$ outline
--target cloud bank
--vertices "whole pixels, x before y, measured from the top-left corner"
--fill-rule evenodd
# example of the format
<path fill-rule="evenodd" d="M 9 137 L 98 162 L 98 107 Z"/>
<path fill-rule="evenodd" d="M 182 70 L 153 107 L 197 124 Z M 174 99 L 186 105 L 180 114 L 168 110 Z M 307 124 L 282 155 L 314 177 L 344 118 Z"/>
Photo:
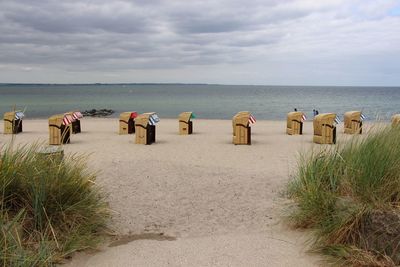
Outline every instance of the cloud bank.
<path fill-rule="evenodd" d="M 204 1 L 158 0 L 137 0 L 97 1 L 71 0 L 66 1 L 48 0 L 1 0 L 0 5 L 0 82 L 48 82 L 52 83 L 109 82 L 172 82 L 195 83 L 311 85 L 400 85 L 400 3 L 396 0 L 326 0 L 322 1 L 302 0 L 255 0 L 251 1 L 237 0 Z"/>

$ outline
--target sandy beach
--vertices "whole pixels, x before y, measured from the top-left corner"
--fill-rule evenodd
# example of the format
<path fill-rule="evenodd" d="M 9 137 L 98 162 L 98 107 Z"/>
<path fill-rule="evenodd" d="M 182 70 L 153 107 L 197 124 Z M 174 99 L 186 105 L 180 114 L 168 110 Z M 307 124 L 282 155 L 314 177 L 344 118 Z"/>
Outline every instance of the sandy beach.
<path fill-rule="evenodd" d="M 189 136 L 178 136 L 178 120 L 162 119 L 157 125 L 156 143 L 148 146 L 134 144 L 134 135 L 118 135 L 118 119 L 85 119 L 81 121 L 82 133 L 71 136 L 71 144 L 63 146 L 65 153 L 84 153 L 88 155 L 90 168 L 99 171 L 97 182 L 107 193 L 113 216 L 110 226 L 118 235 L 120 241 L 105 245 L 97 252 L 78 252 L 66 266 L 318 266 L 320 257 L 307 253 L 305 242 L 310 235 L 288 229 L 282 221 L 285 205 L 288 201 L 282 194 L 286 184 L 295 171 L 299 153 L 321 146 L 312 144 L 312 121 L 305 122 L 303 136 L 289 136 L 285 134 L 286 121 L 258 121 L 252 127 L 252 145 L 236 146 L 232 144 L 232 124 L 230 120 L 194 120 L 194 134 Z M 48 142 L 48 123 L 46 119 L 23 120 L 24 132 L 15 137 L 15 143 Z M 0 134 L 0 145 L 6 144 L 11 140 L 11 136 Z M 341 124 L 338 128 L 338 139 L 345 138 Z"/>
<path fill-rule="evenodd" d="M 166 266 L 180 267 L 325 266 L 331 263 L 360 266 L 400 266 L 400 135 L 395 128 L 382 129 L 393 121 L 400 124 L 400 0 L 312 1 L 308 0 L 266 1 L 227 0 L 217 1 L 153 1 L 133 0 L 99 1 L 0 0 L 0 111 L 6 126 L 0 125 L 1 231 L 0 266 L 44 266 L 58 264 L 63 267 Z M 71 124 L 77 118 L 81 118 L 81 133 L 71 135 L 69 144 L 58 146 L 60 139 L 68 139 L 68 134 L 61 134 L 62 123 Z M 119 135 L 119 117 L 126 112 L 127 131 L 132 131 L 133 118 L 138 126 L 138 134 Z M 186 119 L 193 118 L 194 135 L 179 135 L 179 113 L 186 132 L 192 128 Z M 287 115 L 294 123 L 288 133 L 303 130 L 303 135 L 287 135 Z M 12 135 L 19 125 L 17 121 L 23 120 L 23 133 Z M 248 139 L 247 123 L 256 119 Z M 232 116 L 236 119 L 236 130 L 232 129 Z M 58 159 L 49 162 L 48 153 Z M 9 146 L 26 148 L 5 150 Z M 233 145 L 249 141 L 251 145 Z M 297 124 L 305 119 L 303 129 Z M 251 114 L 237 112 L 249 110 Z"/>

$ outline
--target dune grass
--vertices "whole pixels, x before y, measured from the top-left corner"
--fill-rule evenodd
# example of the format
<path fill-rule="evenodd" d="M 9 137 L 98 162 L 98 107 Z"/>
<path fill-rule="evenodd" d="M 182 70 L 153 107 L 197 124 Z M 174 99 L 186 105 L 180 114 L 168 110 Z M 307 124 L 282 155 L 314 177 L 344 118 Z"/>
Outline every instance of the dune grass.
<path fill-rule="evenodd" d="M 3 148 L 0 153 L 0 250 L 0 265 L 5 266 L 51 266 L 61 261 L 75 251 L 95 247 L 100 240 L 106 229 L 106 223 L 109 217 L 109 210 L 103 194 L 95 184 L 95 173 L 88 170 L 83 156 L 64 157 L 62 161 L 37 154 L 38 145 L 14 148 L 11 146 Z"/>
<path fill-rule="evenodd" d="M 290 223 L 295 227 L 312 229 L 314 233 L 312 241 L 312 250 L 324 254 L 329 262 L 336 266 L 400 266 L 400 127 L 389 127 L 374 131 L 363 137 L 357 135 L 349 141 L 337 146 L 333 146 L 321 152 L 313 152 L 308 155 L 303 155 L 300 160 L 297 175 L 288 185 L 288 196 L 293 199 L 295 204 L 290 210 L 288 218 Z"/>

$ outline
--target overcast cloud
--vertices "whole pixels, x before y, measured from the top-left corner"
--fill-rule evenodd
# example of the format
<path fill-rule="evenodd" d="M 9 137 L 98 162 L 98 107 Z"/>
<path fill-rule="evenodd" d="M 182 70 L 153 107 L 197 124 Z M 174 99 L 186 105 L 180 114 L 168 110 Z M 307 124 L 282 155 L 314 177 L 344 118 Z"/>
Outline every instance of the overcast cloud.
<path fill-rule="evenodd" d="M 204 0 L 200 1 L 168 0 L 119 0 L 115 1 L 95 0 L 0 0 L 0 82 L 86 83 L 95 82 L 171 82 L 194 83 L 311 85 L 400 85 L 400 0 L 253 0 Z"/>

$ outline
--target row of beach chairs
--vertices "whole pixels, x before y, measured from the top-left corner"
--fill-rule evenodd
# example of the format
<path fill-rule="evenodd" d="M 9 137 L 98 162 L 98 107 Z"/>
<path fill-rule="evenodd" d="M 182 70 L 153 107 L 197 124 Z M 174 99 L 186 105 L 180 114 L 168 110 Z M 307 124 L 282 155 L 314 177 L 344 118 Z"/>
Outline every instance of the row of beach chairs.
<path fill-rule="evenodd" d="M 121 113 L 119 119 L 119 135 L 135 134 L 135 143 L 148 145 L 156 142 L 156 125 L 159 121 L 158 115 L 154 112 L 139 114 L 134 111 L 130 111 Z M 58 145 L 70 143 L 70 136 L 81 132 L 81 128 L 80 119 L 84 116 L 78 111 L 71 111 L 66 113 L 54 115 L 49 118 L 49 145 Z M 313 136 L 313 142 L 320 144 L 336 144 L 336 124 L 339 122 L 336 113 L 324 113 L 315 116 L 313 120 L 314 135 Z M 249 111 L 240 111 L 232 118 L 233 136 L 232 143 L 236 145 L 251 145 L 251 124 L 256 122 L 254 117 Z M 344 114 L 344 134 L 362 134 L 362 124 L 364 116 L 360 111 L 349 111 Z M 22 119 L 24 115 L 22 111 L 13 111 L 4 113 L 4 134 L 17 134 L 22 132 Z M 303 135 L 303 124 L 306 119 L 305 113 L 296 111 L 294 112 L 289 112 L 287 116 L 287 122 L 286 133 L 289 135 Z M 182 112 L 178 118 L 180 135 L 189 135 L 193 133 L 193 124 L 192 120 L 196 116 L 191 112 Z M 392 125 L 400 125 L 400 114 L 396 114 L 392 116 Z"/>

